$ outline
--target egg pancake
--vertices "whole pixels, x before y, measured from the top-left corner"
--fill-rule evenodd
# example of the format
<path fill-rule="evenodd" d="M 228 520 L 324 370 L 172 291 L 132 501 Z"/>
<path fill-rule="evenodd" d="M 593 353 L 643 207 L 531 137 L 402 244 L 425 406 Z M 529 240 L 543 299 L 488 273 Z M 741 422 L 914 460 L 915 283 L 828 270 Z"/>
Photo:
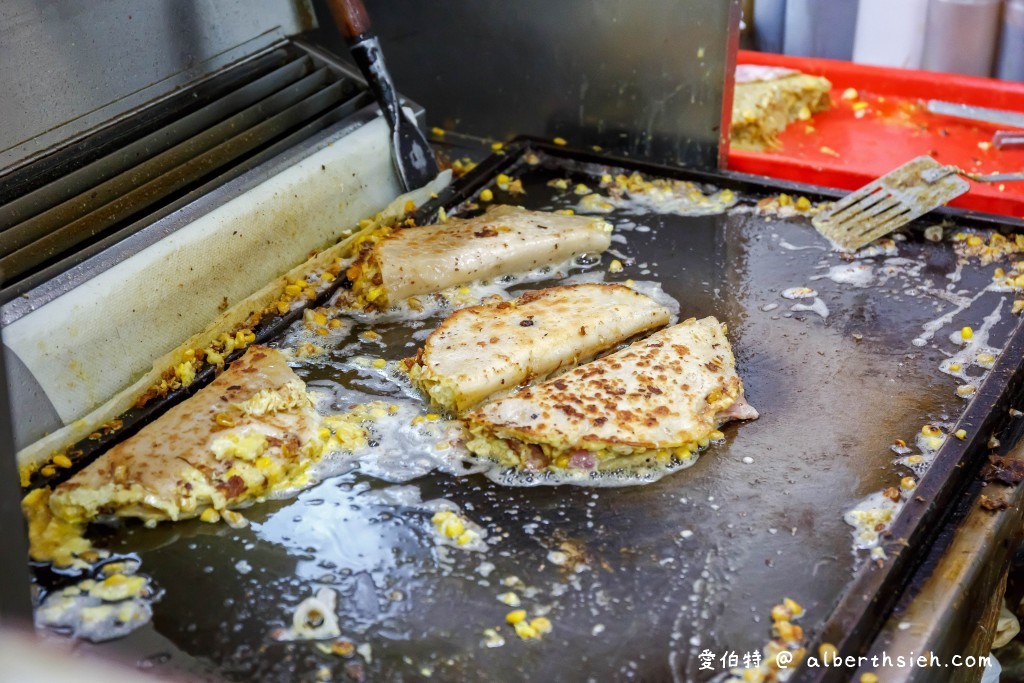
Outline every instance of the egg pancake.
<path fill-rule="evenodd" d="M 617 352 L 571 370 L 555 378 L 484 405 L 465 415 L 466 445 L 472 452 L 509 466 L 533 470 L 561 469 L 611 470 L 638 466 L 675 457 L 683 458 L 723 435 L 716 428 L 727 419 L 752 419 L 758 415 L 743 399 L 743 387 L 723 325 L 711 316 L 700 320 L 691 319 L 655 333 Z"/>
<path fill-rule="evenodd" d="M 620 284 L 575 284 L 528 292 L 517 299 L 464 308 L 449 316 L 428 338 L 415 357 L 405 361 L 410 378 L 436 405 L 453 414 L 461 413 L 489 397 L 586 361 L 628 339 L 669 323 L 670 311 L 644 295 Z"/>

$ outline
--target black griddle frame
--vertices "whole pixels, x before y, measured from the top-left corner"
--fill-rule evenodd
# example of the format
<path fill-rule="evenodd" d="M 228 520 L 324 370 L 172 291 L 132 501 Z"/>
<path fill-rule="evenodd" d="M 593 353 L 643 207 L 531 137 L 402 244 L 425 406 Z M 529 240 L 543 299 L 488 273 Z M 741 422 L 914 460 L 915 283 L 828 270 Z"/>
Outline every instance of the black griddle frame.
<path fill-rule="evenodd" d="M 943 528 L 964 511 L 957 499 L 969 492 L 987 455 L 989 436 L 1002 430 L 1007 423 L 1006 410 L 1021 393 L 1024 376 L 1024 331 L 1018 324 L 1001 355 L 952 431 L 963 427 L 970 435 L 963 441 L 949 437 L 936 454 L 928 472 L 921 478 L 913 499 L 901 511 L 884 537 L 885 560 L 862 562 L 820 630 L 810 634 L 807 652 L 817 652 L 817 643 L 828 642 L 837 646 L 842 656 L 865 654 L 891 613 L 901 595 L 914 588 L 913 580 Z M 602 165 L 652 176 L 703 183 L 761 196 L 793 191 L 817 201 L 833 199 L 843 194 L 835 190 L 726 171 L 707 172 L 676 168 L 560 146 L 536 138 L 522 137 L 509 144 L 500 153 L 489 156 L 412 215 L 419 225 L 435 222 L 439 208 L 449 211 L 471 200 L 499 174 L 525 162 L 525 155 L 532 152 L 555 159 L 567 165 Z M 74 466 L 50 478 L 34 475 L 30 488 L 61 483 L 114 444 L 131 435 L 213 379 L 215 370 L 204 366 L 188 389 L 180 389 L 123 415 L 124 428 L 95 440 L 85 440 L 74 447 Z M 1024 229 L 1024 221 L 944 208 L 932 214 L 985 229 Z M 257 343 L 266 343 L 302 316 L 303 308 L 278 316 L 265 318 L 255 330 Z M 818 681 L 844 680 L 848 669 L 802 667 L 796 671 L 797 680 Z M 345 281 L 341 278 L 326 292 L 305 307 L 322 305 Z M 237 358 L 243 351 L 237 351 L 227 359 Z"/>

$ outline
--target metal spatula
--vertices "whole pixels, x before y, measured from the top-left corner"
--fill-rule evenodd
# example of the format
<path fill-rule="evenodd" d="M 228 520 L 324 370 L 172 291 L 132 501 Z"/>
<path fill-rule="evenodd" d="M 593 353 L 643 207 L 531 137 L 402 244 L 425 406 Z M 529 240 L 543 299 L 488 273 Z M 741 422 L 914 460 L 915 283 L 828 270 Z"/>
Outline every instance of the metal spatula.
<path fill-rule="evenodd" d="M 439 172 L 435 157 L 423 133 L 413 118 L 400 104 L 396 91 L 386 67 L 378 39 L 371 31 L 369 17 L 361 0 L 328 0 L 328 6 L 342 34 L 348 41 L 352 56 L 366 79 L 370 90 L 374 95 L 392 132 L 392 150 L 395 167 L 404 189 L 408 191 L 422 187 L 435 178 Z"/>
<path fill-rule="evenodd" d="M 845 251 L 854 251 L 967 192 L 971 187 L 961 176 L 982 182 L 1024 180 L 1024 173 L 1010 173 L 987 175 L 970 174 L 954 166 L 942 165 L 929 156 L 921 156 L 888 173 L 840 200 L 814 217 L 812 222 L 816 229 Z"/>

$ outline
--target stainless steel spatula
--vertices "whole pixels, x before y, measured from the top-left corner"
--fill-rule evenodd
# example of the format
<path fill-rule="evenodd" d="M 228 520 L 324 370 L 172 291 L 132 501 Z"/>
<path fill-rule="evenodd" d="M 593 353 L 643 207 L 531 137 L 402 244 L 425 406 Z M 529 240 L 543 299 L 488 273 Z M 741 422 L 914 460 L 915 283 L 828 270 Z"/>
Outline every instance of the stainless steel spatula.
<path fill-rule="evenodd" d="M 886 174 L 835 203 L 815 216 L 812 221 L 815 228 L 843 250 L 854 251 L 967 192 L 971 185 L 960 176 L 983 182 L 1024 180 L 1024 173 L 1013 173 L 982 175 L 968 173 L 954 166 L 942 165 L 929 156 L 921 156 Z"/>
<path fill-rule="evenodd" d="M 361 0 L 328 0 L 328 6 L 340 30 L 349 43 L 351 54 L 367 81 L 369 88 L 375 97 L 392 132 L 392 151 L 395 167 L 404 189 L 408 191 L 422 187 L 435 178 L 439 172 L 435 157 L 423 133 L 413 118 L 400 104 L 396 91 L 386 67 L 378 39 L 371 31 L 369 18 Z"/>

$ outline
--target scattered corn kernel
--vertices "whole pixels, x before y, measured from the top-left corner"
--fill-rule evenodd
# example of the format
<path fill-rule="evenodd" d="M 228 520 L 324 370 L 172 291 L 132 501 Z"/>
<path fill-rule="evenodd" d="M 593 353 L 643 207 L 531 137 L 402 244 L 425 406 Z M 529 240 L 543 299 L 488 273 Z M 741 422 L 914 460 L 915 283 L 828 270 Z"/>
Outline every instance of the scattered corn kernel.
<path fill-rule="evenodd" d="M 961 364 L 957 363 L 951 363 L 948 367 L 949 371 L 954 372 L 959 372 L 961 369 Z"/>
<path fill-rule="evenodd" d="M 521 609 L 509 612 L 506 616 L 507 623 L 514 625 L 523 622 L 526 618 L 526 611 Z"/>
<path fill-rule="evenodd" d="M 436 137 L 443 137 L 445 133 L 444 129 L 436 126 L 431 128 L 431 133 Z"/>
<path fill-rule="evenodd" d="M 911 491 L 917 487 L 917 482 L 912 476 L 907 476 L 900 479 L 900 488 L 905 491 Z"/>
<path fill-rule="evenodd" d="M 492 151 L 497 152 L 502 150 L 504 146 L 503 143 L 499 142 L 494 142 L 496 143 L 492 143 L 491 147 Z"/>
<path fill-rule="evenodd" d="M 519 598 L 515 592 L 505 592 L 497 596 L 497 599 L 501 602 L 511 607 L 517 607 L 521 604 Z"/>
<path fill-rule="evenodd" d="M 524 640 L 538 638 L 539 636 L 538 632 L 529 624 L 524 621 L 521 621 L 514 624 L 514 629 L 519 637 Z"/>
<path fill-rule="evenodd" d="M 852 107 L 854 111 L 861 111 L 867 108 L 869 103 L 860 101 L 853 104 Z"/>
<path fill-rule="evenodd" d="M 64 454 L 58 454 L 52 458 L 52 462 L 56 467 L 63 468 L 69 468 L 72 466 L 72 462 L 68 456 Z"/>
<path fill-rule="evenodd" d="M 613 259 L 609 265 L 608 271 L 612 273 L 618 273 L 624 270 L 623 264 L 617 259 Z"/>
<path fill-rule="evenodd" d="M 229 428 L 234 427 L 236 423 L 231 416 L 223 412 L 215 414 L 214 419 L 217 424 L 222 427 Z"/>
<path fill-rule="evenodd" d="M 40 472 L 44 477 L 48 477 L 53 476 L 56 472 L 56 468 L 52 465 L 46 465 L 41 468 Z"/>
<path fill-rule="evenodd" d="M 838 648 L 831 643 L 825 642 L 820 645 L 818 650 L 820 658 L 826 662 L 830 662 L 834 660 L 838 657 Z"/>
<path fill-rule="evenodd" d="M 560 137 L 556 137 L 552 140 L 554 144 L 561 146 L 566 146 L 567 142 L 564 138 Z"/>
<path fill-rule="evenodd" d="M 295 284 L 290 284 L 285 287 L 285 293 L 289 296 L 297 296 L 301 294 L 302 288 Z"/>
<path fill-rule="evenodd" d="M 207 523 L 215 523 L 220 521 L 220 515 L 218 511 L 212 508 L 207 508 L 202 512 L 200 516 L 200 520 Z"/>
<path fill-rule="evenodd" d="M 386 367 L 387 363 L 386 359 L 380 358 L 372 360 L 371 365 L 374 367 L 380 369 Z"/>
<path fill-rule="evenodd" d="M 479 196 L 480 200 L 484 202 L 489 202 L 493 200 L 493 192 L 488 188 L 484 188 L 486 189 L 482 190 Z"/>
<path fill-rule="evenodd" d="M 956 392 L 958 396 L 963 397 L 967 397 L 972 395 L 976 393 L 977 389 L 975 386 L 968 384 L 957 386 Z"/>
<path fill-rule="evenodd" d="M 778 204 L 781 206 L 789 206 L 792 202 L 791 197 L 787 194 L 783 193 L 778 196 Z"/>
<path fill-rule="evenodd" d="M 810 200 L 807 198 L 802 196 L 797 199 L 795 206 L 797 210 L 802 211 L 806 211 L 810 210 L 812 206 Z"/>
<path fill-rule="evenodd" d="M 972 328 L 968 326 L 964 326 L 961 330 L 961 338 L 964 340 L 969 340 L 973 338 L 973 332 Z"/>
<path fill-rule="evenodd" d="M 845 89 L 841 96 L 841 99 L 847 101 L 857 100 L 859 97 L 859 92 L 854 88 L 850 87 L 850 88 Z"/>
<path fill-rule="evenodd" d="M 804 615 L 804 608 L 797 602 L 789 598 L 784 598 L 783 605 L 792 615 L 794 619 L 798 619 Z"/>
<path fill-rule="evenodd" d="M 931 437 L 940 436 L 942 433 L 941 429 L 931 424 L 927 424 L 922 427 L 921 432 L 922 435 Z"/>
<path fill-rule="evenodd" d="M 539 634 L 545 634 L 551 632 L 552 626 L 550 620 L 544 617 L 536 617 L 530 621 L 530 626 Z"/>
<path fill-rule="evenodd" d="M 860 680 L 859 678 L 860 683 L 879 683 L 879 679 L 877 675 L 873 673 L 868 672 L 861 675 Z"/>
<path fill-rule="evenodd" d="M 967 434 L 966 430 L 964 429 L 958 429 L 955 433 L 956 438 L 960 440 L 964 440 L 966 438 Z"/>

